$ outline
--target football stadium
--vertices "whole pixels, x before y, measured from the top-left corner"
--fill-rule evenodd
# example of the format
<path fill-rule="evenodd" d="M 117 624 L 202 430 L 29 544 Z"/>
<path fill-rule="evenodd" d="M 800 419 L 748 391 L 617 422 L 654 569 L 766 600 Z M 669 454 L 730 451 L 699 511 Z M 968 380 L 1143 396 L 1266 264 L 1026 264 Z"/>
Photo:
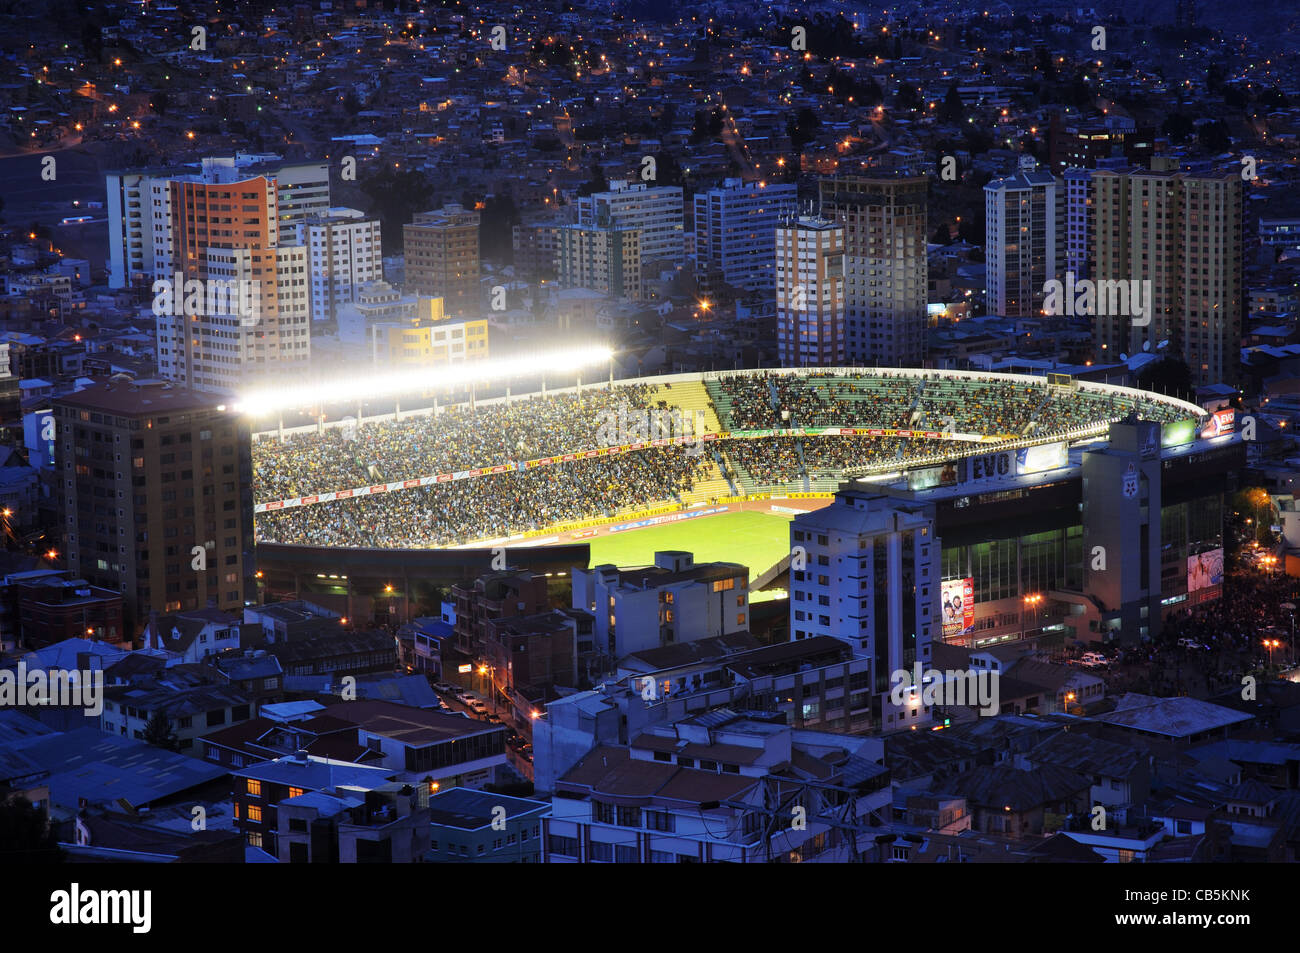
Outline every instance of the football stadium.
<path fill-rule="evenodd" d="M 1070 379 L 930 370 L 825 368 L 752 370 L 623 380 L 452 405 L 403 410 L 380 417 L 323 421 L 314 425 L 253 434 L 256 535 L 260 547 L 300 546 L 374 550 L 426 550 L 588 542 L 594 562 L 647 562 L 654 548 L 684 548 L 688 538 L 702 558 L 734 559 L 760 573 L 788 548 L 779 522 L 825 504 L 846 479 L 944 486 L 989 466 L 1022 475 L 1064 466 L 1070 446 L 1105 441 L 1109 423 L 1133 417 L 1198 434 L 1209 418 L 1197 405 L 1143 391 Z"/>

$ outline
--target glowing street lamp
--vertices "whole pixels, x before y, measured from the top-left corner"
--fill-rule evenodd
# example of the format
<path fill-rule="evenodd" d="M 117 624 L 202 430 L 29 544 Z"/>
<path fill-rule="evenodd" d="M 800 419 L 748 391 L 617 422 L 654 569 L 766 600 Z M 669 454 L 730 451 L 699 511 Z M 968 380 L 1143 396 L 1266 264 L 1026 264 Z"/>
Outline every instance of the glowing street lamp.
<path fill-rule="evenodd" d="M 1269 661 L 1270 667 L 1273 663 L 1273 650 L 1281 646 L 1281 642 L 1276 639 L 1264 639 L 1263 643 L 1269 652 Z"/>

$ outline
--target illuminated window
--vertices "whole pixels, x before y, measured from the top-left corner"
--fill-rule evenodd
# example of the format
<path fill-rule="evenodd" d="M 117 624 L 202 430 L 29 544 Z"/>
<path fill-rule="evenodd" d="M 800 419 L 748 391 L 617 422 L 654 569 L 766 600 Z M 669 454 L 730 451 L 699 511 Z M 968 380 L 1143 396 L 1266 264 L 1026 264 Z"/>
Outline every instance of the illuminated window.
<path fill-rule="evenodd" d="M 247 818 L 250 822 L 257 823 L 261 823 L 262 819 L 262 808 L 257 805 L 249 805 Z"/>
<path fill-rule="evenodd" d="M 304 792 L 302 788 L 290 787 L 288 793 L 288 797 L 291 798 L 302 796 Z"/>
<path fill-rule="evenodd" d="M 712 592 L 720 592 L 730 590 L 735 587 L 735 578 L 729 578 L 722 580 L 718 580 L 713 583 Z"/>
<path fill-rule="evenodd" d="M 250 796 L 257 797 L 261 797 L 261 781 L 247 778 L 246 787 L 247 792 Z"/>

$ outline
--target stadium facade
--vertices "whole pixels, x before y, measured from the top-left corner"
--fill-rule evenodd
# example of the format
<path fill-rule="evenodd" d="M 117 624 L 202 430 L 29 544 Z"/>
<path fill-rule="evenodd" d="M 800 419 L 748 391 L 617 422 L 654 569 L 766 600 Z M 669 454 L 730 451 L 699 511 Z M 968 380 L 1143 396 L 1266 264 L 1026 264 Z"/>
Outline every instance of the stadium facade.
<path fill-rule="evenodd" d="M 833 636 L 872 661 L 873 722 L 888 730 L 928 722 L 929 710 L 889 704 L 890 673 L 931 663 L 934 642 L 947 642 L 987 651 L 1005 642 L 1028 640 L 1047 646 L 1097 641 L 1135 643 L 1158 637 L 1164 617 L 1221 595 L 1224 558 L 1224 516 L 1237 471 L 1245 464 L 1245 445 L 1231 433 L 1202 437 L 1189 421 L 1164 424 L 1134 419 L 1110 424 L 1108 437 L 1076 446 L 1040 445 L 1026 451 L 1001 451 L 957 461 L 958 465 L 910 470 L 890 482 L 848 481 L 830 506 L 792 520 L 790 545 L 806 569 L 790 568 L 791 640 Z"/>

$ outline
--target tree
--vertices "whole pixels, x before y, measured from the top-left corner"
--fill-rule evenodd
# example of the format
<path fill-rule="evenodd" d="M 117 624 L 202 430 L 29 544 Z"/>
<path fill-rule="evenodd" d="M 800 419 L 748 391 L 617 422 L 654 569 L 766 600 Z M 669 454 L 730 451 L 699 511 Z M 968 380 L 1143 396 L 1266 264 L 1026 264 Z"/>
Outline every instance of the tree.
<path fill-rule="evenodd" d="M 150 104 L 155 114 L 159 116 L 164 116 L 171 100 L 166 90 L 159 90 L 154 95 Z"/>
<path fill-rule="evenodd" d="M 895 96 L 895 107 L 901 112 L 914 111 L 921 108 L 923 104 L 920 92 L 917 88 L 907 84 L 902 84 L 898 89 Z"/>
<path fill-rule="evenodd" d="M 1262 107 L 1268 110 L 1280 110 L 1288 108 L 1289 102 L 1285 94 L 1279 89 L 1275 87 L 1264 91 L 1259 94 L 1256 101 Z"/>
<path fill-rule="evenodd" d="M 424 174 L 418 171 L 395 168 L 391 165 L 384 165 L 373 175 L 367 178 L 361 185 L 362 191 L 373 200 L 374 210 L 381 218 L 381 226 L 387 248 L 391 237 L 395 247 L 400 247 L 403 234 L 402 226 L 410 221 L 412 212 L 430 208 L 434 194 L 434 189 Z"/>
<path fill-rule="evenodd" d="M 1197 131 L 1197 138 L 1203 148 L 1212 153 L 1219 153 L 1227 151 L 1231 148 L 1231 140 L 1226 124 L 1221 120 L 1217 120 L 1202 124 Z"/>
<path fill-rule="evenodd" d="M 1194 133 L 1194 122 L 1188 117 L 1180 113 L 1170 113 L 1162 124 L 1162 132 L 1172 140 L 1180 142 L 1187 140 Z"/>
<path fill-rule="evenodd" d="M 0 800 L 0 862 L 12 868 L 21 865 L 62 863 L 65 859 L 65 852 L 59 847 L 57 834 L 51 825 L 47 813 L 35 807 L 26 797 L 16 793 L 12 793 Z"/>
<path fill-rule="evenodd" d="M 802 107 L 794 118 L 787 122 L 787 131 L 790 137 L 795 154 L 801 153 L 805 145 L 815 137 L 821 125 L 820 119 L 810 107 Z"/>
<path fill-rule="evenodd" d="M 1222 68 L 1216 63 L 1211 63 L 1206 72 L 1206 90 L 1211 93 L 1218 91 L 1223 86 L 1224 78 L 1224 74 Z"/>
<path fill-rule="evenodd" d="M 151 745 L 171 751 L 179 751 L 179 738 L 171 729 L 169 721 L 164 710 L 156 709 L 151 715 L 144 732 L 144 741 Z"/>
<path fill-rule="evenodd" d="M 513 263 L 513 226 L 520 223 L 520 215 L 512 196 L 507 193 L 499 195 L 490 195 L 485 200 L 480 219 L 480 233 L 481 253 L 483 257 L 506 264 Z"/>
<path fill-rule="evenodd" d="M 1037 57 L 1038 67 L 1045 81 L 1051 82 L 1055 80 L 1057 76 L 1056 64 L 1051 55 L 1049 49 L 1045 46 L 1039 46 L 1037 49 Z"/>
<path fill-rule="evenodd" d="M 591 168 L 591 179 L 579 186 L 576 194 L 580 197 L 585 197 L 594 193 L 606 191 L 608 187 L 608 182 L 598 161 L 593 161 Z"/>
<path fill-rule="evenodd" d="M 1164 393 L 1186 400 L 1194 400 L 1195 390 L 1192 380 L 1190 368 L 1184 360 L 1175 356 L 1168 356 L 1144 366 L 1138 375 L 1138 386 L 1142 389 Z"/>
<path fill-rule="evenodd" d="M 684 186 L 684 179 L 681 167 L 674 155 L 666 150 L 661 150 L 654 154 L 656 178 L 652 185 L 659 186 Z"/>
<path fill-rule="evenodd" d="M 943 121 L 955 123 L 961 120 L 965 112 L 965 106 L 959 93 L 957 84 L 955 81 L 950 87 L 940 108 L 940 116 Z"/>

